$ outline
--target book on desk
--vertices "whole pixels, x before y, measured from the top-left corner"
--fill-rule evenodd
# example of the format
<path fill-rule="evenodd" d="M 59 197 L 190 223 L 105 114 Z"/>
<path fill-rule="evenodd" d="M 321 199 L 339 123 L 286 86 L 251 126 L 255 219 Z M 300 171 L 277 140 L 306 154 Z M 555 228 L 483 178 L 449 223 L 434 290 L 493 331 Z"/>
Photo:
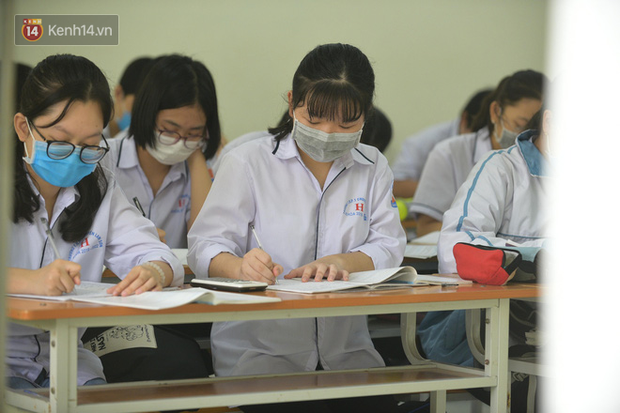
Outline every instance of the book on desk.
<path fill-rule="evenodd" d="M 124 296 L 113 296 L 105 291 L 112 286 L 108 283 L 102 283 L 82 281 L 81 285 L 76 285 L 73 291 L 59 296 L 46 296 L 23 294 L 7 294 L 15 297 L 40 299 L 56 301 L 76 301 L 107 305 L 128 307 L 149 310 L 161 310 L 180 306 L 194 302 L 213 305 L 226 304 L 245 304 L 279 302 L 281 298 L 218 291 L 208 290 L 201 288 L 167 288 L 162 291 L 149 291 L 136 295 Z"/>

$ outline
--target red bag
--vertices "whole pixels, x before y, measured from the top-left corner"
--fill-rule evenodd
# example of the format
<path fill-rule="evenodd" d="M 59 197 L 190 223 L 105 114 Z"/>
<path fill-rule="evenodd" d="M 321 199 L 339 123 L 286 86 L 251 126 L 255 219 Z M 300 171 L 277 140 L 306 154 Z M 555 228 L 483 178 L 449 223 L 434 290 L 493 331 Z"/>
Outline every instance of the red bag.
<path fill-rule="evenodd" d="M 452 250 L 456 261 L 457 271 L 461 278 L 474 281 L 482 284 L 495 285 L 503 285 L 513 278 L 522 260 L 521 254 L 516 250 L 463 243 L 457 243 Z"/>

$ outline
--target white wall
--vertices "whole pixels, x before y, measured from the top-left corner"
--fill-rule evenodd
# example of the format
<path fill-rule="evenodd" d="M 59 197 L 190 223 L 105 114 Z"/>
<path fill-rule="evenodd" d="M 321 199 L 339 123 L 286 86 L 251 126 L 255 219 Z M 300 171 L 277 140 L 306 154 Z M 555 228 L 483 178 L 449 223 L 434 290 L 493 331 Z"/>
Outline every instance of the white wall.
<path fill-rule="evenodd" d="M 13 50 L 17 61 L 34 64 L 49 54 L 64 52 L 85 55 L 102 68 L 114 86 L 127 63 L 137 56 L 177 52 L 187 54 L 204 62 L 213 73 L 218 90 L 221 118 L 225 135 L 230 139 L 250 131 L 263 129 L 275 123 L 284 109 L 283 96 L 290 86 L 293 74 L 302 57 L 316 45 L 329 42 L 346 42 L 358 46 L 373 61 L 377 79 L 376 103 L 391 119 L 394 129 L 394 139 L 387 152 L 388 159 L 394 160 L 403 138 L 430 124 L 455 118 L 468 97 L 477 89 L 495 85 L 503 76 L 525 67 L 543 71 L 547 2 L 539 0 L 383 0 L 322 0 L 308 1 L 278 0 L 175 0 L 135 1 L 116 0 L 96 1 L 72 0 L 54 1 L 20 0 L 14 4 L 15 14 L 118 14 L 120 18 L 120 46 L 87 47 L 19 46 Z"/>

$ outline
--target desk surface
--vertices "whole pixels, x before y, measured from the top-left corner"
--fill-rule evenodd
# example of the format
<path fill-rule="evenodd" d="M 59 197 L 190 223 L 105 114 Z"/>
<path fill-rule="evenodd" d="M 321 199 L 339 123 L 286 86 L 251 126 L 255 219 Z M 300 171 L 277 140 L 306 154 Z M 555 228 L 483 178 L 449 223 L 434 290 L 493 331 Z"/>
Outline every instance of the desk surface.
<path fill-rule="evenodd" d="M 120 316 L 150 314 L 175 314 L 221 312 L 239 312 L 265 310 L 292 310 L 337 307 L 359 306 L 361 302 L 365 306 L 411 303 L 422 303 L 510 298 L 535 298 L 543 294 L 538 284 L 512 284 L 504 286 L 489 286 L 478 284 L 463 286 L 422 286 L 391 290 L 360 292 L 331 293 L 308 295 L 271 291 L 251 294 L 282 298 L 281 302 L 258 304 L 232 305 L 228 304 L 215 306 L 195 303 L 164 310 L 153 311 L 114 306 L 75 302 L 59 302 L 10 297 L 7 298 L 8 309 L 7 316 L 15 320 L 47 320 L 52 319 Z"/>

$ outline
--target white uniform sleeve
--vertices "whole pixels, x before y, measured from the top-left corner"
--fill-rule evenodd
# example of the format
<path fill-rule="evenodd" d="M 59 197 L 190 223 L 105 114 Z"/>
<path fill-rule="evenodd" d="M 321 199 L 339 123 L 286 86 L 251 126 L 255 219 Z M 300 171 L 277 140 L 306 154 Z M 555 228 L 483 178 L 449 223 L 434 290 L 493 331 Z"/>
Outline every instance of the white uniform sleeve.
<path fill-rule="evenodd" d="M 225 252 L 241 257 L 246 249 L 248 229 L 248 225 L 255 213 L 255 203 L 253 193 L 252 177 L 248 174 L 243 162 L 232 153 L 228 153 L 222 163 L 204 204 L 188 234 L 188 265 L 198 277 L 207 278 L 211 260 L 220 253 Z M 218 216 L 217 220 L 207 218 L 207 217 Z M 236 211 L 232 215 L 230 211 Z"/>
<path fill-rule="evenodd" d="M 172 286 L 183 285 L 184 273 L 182 264 L 172 252 L 169 247 L 160 241 L 153 223 L 138 212 L 129 202 L 118 186 L 110 183 L 113 187 L 111 197 L 108 236 L 105 257 L 105 265 L 122 279 L 132 268 L 146 261 L 163 261 L 168 263 L 174 272 Z"/>
<path fill-rule="evenodd" d="M 401 181 L 408 180 L 419 180 L 423 168 L 425 163 L 428 152 L 424 153 L 423 151 L 418 150 L 418 139 L 417 135 L 406 139 L 402 145 L 401 151 L 392 168 L 395 180 Z"/>
<path fill-rule="evenodd" d="M 512 208 L 514 189 L 514 174 L 509 172 L 507 164 L 499 159 L 499 152 L 494 152 L 487 158 L 481 161 L 473 168 L 464 184 L 460 187 L 450 209 L 444 215 L 438 246 L 439 273 L 453 273 L 457 271 L 452 249 L 459 241 L 479 245 L 503 247 L 510 245 L 510 240 L 497 236 L 503 221 L 512 218 L 506 215 L 508 210 Z M 544 241 L 533 241 L 532 246 L 539 246 Z M 528 206 L 519 206 L 525 208 Z"/>
<path fill-rule="evenodd" d="M 396 267 L 402 265 L 406 241 L 406 236 L 400 221 L 398 212 L 392 192 L 393 182 L 393 176 L 385 158 L 379 156 L 372 196 L 374 206 L 371 212 L 369 233 L 366 243 L 351 251 L 360 251 L 372 258 L 375 269 Z"/>
<path fill-rule="evenodd" d="M 444 213 L 450 206 L 458 189 L 456 182 L 455 173 L 449 151 L 443 147 L 450 148 L 442 143 L 434 148 L 430 154 L 424 168 L 411 206 L 410 211 L 414 213 L 417 219 L 417 214 L 425 214 L 439 221 L 442 221 Z"/>

